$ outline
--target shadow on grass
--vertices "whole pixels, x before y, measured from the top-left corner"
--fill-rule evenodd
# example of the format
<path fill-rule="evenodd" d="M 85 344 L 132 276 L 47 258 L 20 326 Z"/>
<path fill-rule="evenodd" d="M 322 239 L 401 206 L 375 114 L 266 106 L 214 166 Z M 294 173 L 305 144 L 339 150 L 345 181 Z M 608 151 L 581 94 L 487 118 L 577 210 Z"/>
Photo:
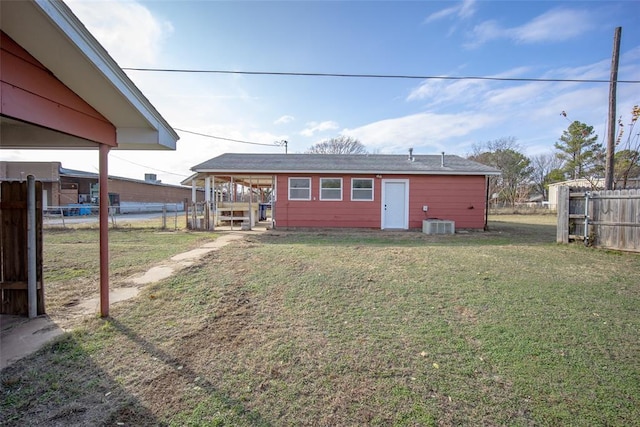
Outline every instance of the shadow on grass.
<path fill-rule="evenodd" d="M 20 360 L 0 372 L 0 392 L 2 396 L 0 425 L 84 426 L 88 425 L 99 426 L 125 425 L 148 426 L 159 426 L 163 425 L 142 403 L 129 393 L 93 362 L 92 358 L 72 333 L 67 333 L 47 344 L 32 356 Z"/>
<path fill-rule="evenodd" d="M 483 246 L 506 245 L 535 245 L 556 243 L 556 226 L 543 224 L 527 224 L 497 221 L 489 221 L 488 230 L 457 230 L 455 235 L 426 235 L 419 230 L 401 231 L 395 231 L 364 229 L 306 229 L 284 230 L 279 229 L 271 230 L 263 234 L 251 236 L 250 240 L 267 244 L 300 244 L 318 246 L 332 246 L 341 245 L 345 246 L 361 244 L 384 246 Z"/>
<path fill-rule="evenodd" d="M 111 318 L 105 321 L 110 322 L 114 329 L 121 333 L 138 346 L 145 353 L 157 359 L 167 367 L 175 372 L 186 382 L 190 384 L 197 384 L 198 389 L 202 390 L 207 396 L 201 400 L 202 406 L 197 403 L 186 409 L 177 415 L 176 419 L 172 420 L 170 424 L 183 425 L 236 425 L 267 426 L 271 425 L 259 413 L 249 410 L 240 402 L 231 398 L 215 387 L 212 383 L 205 379 L 205 375 L 189 368 L 187 361 L 169 354 L 149 342 L 118 320 Z M 166 390 L 167 393 L 177 393 L 173 390 Z M 213 407 L 213 410 L 208 411 L 207 406 Z"/>

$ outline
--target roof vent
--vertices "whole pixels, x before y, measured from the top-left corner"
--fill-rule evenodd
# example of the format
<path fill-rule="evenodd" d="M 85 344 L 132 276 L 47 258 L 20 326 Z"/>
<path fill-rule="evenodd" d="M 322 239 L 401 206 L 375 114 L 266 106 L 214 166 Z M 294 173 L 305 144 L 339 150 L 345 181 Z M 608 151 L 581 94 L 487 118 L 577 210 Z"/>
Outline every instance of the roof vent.
<path fill-rule="evenodd" d="M 413 148 L 409 148 L 409 161 L 413 162 L 415 159 L 413 155 Z"/>
<path fill-rule="evenodd" d="M 145 182 L 152 183 L 160 183 L 159 179 L 158 181 L 157 179 L 157 175 L 155 174 L 149 173 L 145 173 Z"/>
<path fill-rule="evenodd" d="M 445 151 L 441 152 L 441 167 L 445 167 L 445 152 L 443 152 Z"/>

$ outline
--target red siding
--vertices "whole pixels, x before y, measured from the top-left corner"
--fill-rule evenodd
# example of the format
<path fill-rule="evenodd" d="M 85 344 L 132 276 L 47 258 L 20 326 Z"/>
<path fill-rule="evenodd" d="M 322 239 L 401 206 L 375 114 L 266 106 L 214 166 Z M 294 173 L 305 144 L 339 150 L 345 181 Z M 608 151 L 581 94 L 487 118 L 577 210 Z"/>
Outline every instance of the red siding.
<path fill-rule="evenodd" d="M 109 121 L 61 82 L 48 70 L 27 52 L 4 33 L 0 32 L 0 113 L 5 116 L 93 141 L 116 147 L 116 129 Z"/>
<path fill-rule="evenodd" d="M 276 227 L 348 227 L 381 228 L 381 194 L 382 180 L 372 175 L 322 175 L 299 174 L 277 176 L 277 201 L 275 207 Z M 456 228 L 481 229 L 485 227 L 485 212 L 486 180 L 484 176 L 406 175 L 384 175 L 384 179 L 409 179 L 409 229 L 421 229 L 423 219 L 435 218 L 455 221 Z M 320 177 L 343 177 L 343 201 L 320 201 Z M 312 181 L 311 201 L 288 200 L 288 177 L 310 177 Z M 351 201 L 351 179 L 355 178 L 374 178 L 374 201 Z M 430 206 L 427 213 L 421 209 L 424 205 Z"/>
<path fill-rule="evenodd" d="M 409 228 L 421 228 L 423 219 L 442 219 L 455 221 L 456 228 L 481 229 L 485 226 L 486 177 L 482 176 L 442 176 L 414 176 L 410 178 L 409 223 Z M 422 211 L 423 204 L 430 208 L 426 213 Z"/>
<path fill-rule="evenodd" d="M 301 174 L 297 175 L 281 175 L 277 177 L 276 226 L 287 227 L 353 227 L 380 228 L 380 181 L 372 175 L 352 176 L 359 178 L 374 178 L 374 201 L 351 201 L 351 175 L 342 176 L 338 175 L 322 175 L 322 177 L 332 177 L 343 178 L 343 188 L 342 201 L 336 201 L 320 200 L 320 175 Z M 311 201 L 288 200 L 288 177 L 311 177 L 312 183 Z"/>

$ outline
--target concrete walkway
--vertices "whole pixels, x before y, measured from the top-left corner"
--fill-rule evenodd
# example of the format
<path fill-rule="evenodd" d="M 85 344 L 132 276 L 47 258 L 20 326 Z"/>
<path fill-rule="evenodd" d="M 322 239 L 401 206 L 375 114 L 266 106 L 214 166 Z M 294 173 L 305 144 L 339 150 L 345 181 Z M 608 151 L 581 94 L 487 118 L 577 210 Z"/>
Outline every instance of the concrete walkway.
<path fill-rule="evenodd" d="M 72 321 L 70 326 L 61 326 L 62 322 L 48 316 L 41 316 L 30 320 L 24 317 L 16 316 L 0 315 L 0 370 L 41 348 L 45 344 L 63 333 L 72 329 Z M 184 268 L 192 265 L 207 253 L 217 250 L 236 240 L 242 239 L 245 235 L 260 233 L 264 231 L 226 232 L 212 242 L 207 243 L 199 248 L 173 256 L 172 258 L 152 267 L 144 273 L 132 276 L 125 280 L 125 282 L 133 285 L 111 289 L 109 297 L 110 305 L 136 297 L 144 286 L 167 278 Z M 90 315 L 94 315 L 99 312 L 99 296 L 82 301 L 66 310 L 63 314 L 72 318 L 84 317 Z"/>

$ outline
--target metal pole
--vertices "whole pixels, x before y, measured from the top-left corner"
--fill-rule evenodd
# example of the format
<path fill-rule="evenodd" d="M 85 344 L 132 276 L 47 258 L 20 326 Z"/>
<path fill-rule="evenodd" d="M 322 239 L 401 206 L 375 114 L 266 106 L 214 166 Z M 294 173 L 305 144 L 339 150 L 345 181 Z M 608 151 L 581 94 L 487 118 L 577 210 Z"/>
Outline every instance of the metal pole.
<path fill-rule="evenodd" d="M 276 189 L 276 176 L 272 174 L 272 185 L 270 198 L 271 212 L 271 228 L 274 229 L 276 228 L 275 212 L 276 212 L 275 204 L 276 200 L 275 201 Z"/>
<path fill-rule="evenodd" d="M 589 234 L 588 230 L 589 224 L 589 202 L 590 192 L 586 192 L 585 194 L 584 225 L 584 231 L 583 235 L 584 239 L 584 245 L 587 246 L 589 245 Z"/>
<path fill-rule="evenodd" d="M 162 211 L 162 229 L 166 229 L 167 225 L 167 205 L 165 204 L 163 204 Z"/>
<path fill-rule="evenodd" d="M 27 213 L 28 217 L 27 238 L 28 266 L 28 312 L 29 318 L 33 318 L 37 317 L 37 259 L 36 236 L 36 206 L 35 179 L 34 175 L 27 175 Z"/>
<path fill-rule="evenodd" d="M 252 177 L 250 174 L 249 179 L 249 200 L 248 204 L 249 210 L 249 230 L 253 230 L 253 213 L 252 200 L 253 198 Z"/>

